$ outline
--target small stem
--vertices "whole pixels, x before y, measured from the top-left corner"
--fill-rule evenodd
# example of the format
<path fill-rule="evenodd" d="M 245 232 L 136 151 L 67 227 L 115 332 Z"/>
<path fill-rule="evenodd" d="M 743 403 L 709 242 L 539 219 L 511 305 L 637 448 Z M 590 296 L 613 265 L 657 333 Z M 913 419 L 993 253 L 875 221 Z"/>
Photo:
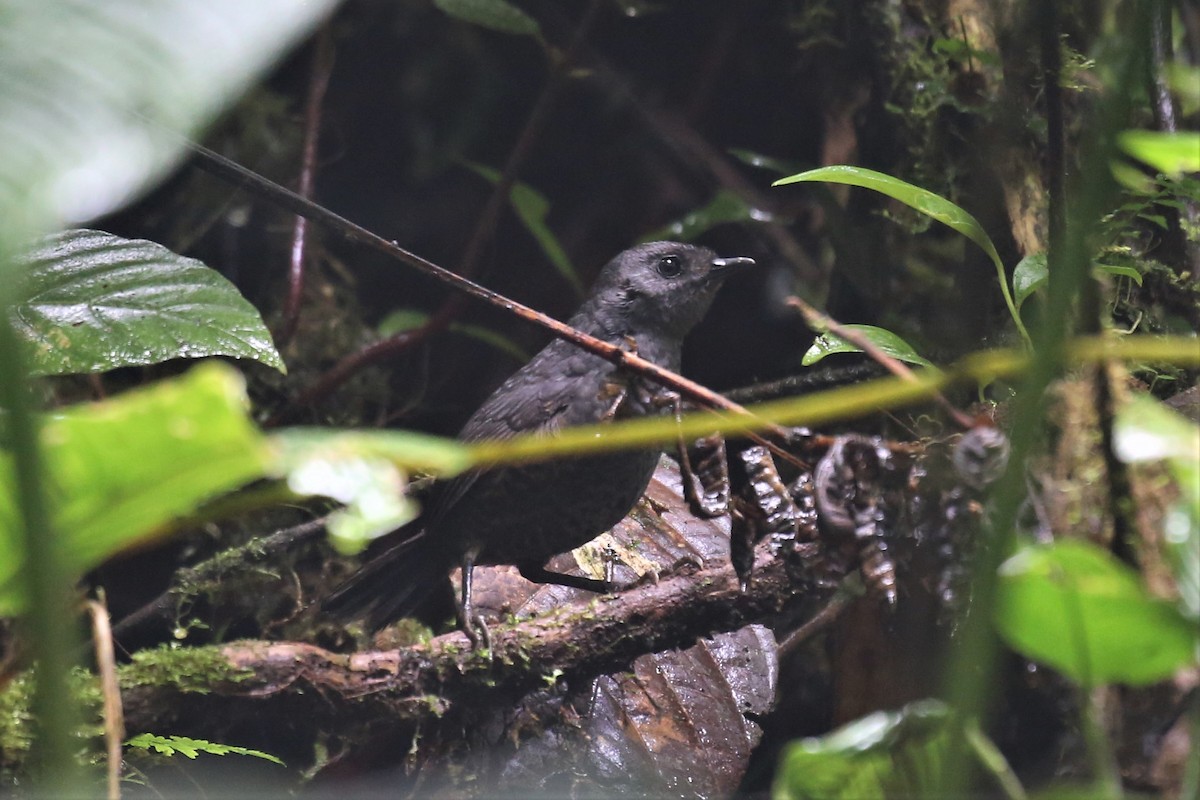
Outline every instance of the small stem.
<path fill-rule="evenodd" d="M 1011 317 L 1026 347 L 1031 349 L 1033 345 L 1031 337 L 1021 318 L 1008 285 L 1008 276 L 1003 264 L 997 255 L 992 253 L 992 260 L 997 272 L 997 276 L 1002 294 Z"/>
<path fill-rule="evenodd" d="M 313 195 L 321 125 L 321 114 L 333 64 L 332 37 L 328 23 L 319 30 L 314 46 L 312 66 L 305 112 L 304 138 L 297 194 L 308 199 Z M 283 326 L 278 336 L 280 348 L 290 341 L 297 329 L 303 297 L 308 236 L 308 219 L 297 214 L 294 224 L 288 278 L 288 290 L 283 313 Z"/>
<path fill-rule="evenodd" d="M 111 625 L 107 609 L 101 602 L 89 601 L 85 604 L 92 620 L 93 641 L 103 700 L 104 727 L 107 753 L 107 800 L 119 800 L 121 795 L 120 788 L 120 772 L 122 761 L 122 747 L 125 737 L 125 730 L 122 700 L 118 684 Z"/>
<path fill-rule="evenodd" d="M 967 741 L 976 755 L 996 781 L 1007 800 L 1026 800 L 1027 794 L 1018 777 L 999 749 L 981 730 L 977 720 L 970 720 L 964 724 L 964 731 Z"/>
<path fill-rule="evenodd" d="M 1118 769 L 1112 754 L 1112 747 L 1103 722 L 1103 708 L 1101 700 L 1106 691 L 1102 686 L 1092 689 L 1081 689 L 1083 700 L 1080 711 L 1081 728 L 1094 774 L 1093 779 L 1103 800 L 1122 800 L 1123 790 Z"/>

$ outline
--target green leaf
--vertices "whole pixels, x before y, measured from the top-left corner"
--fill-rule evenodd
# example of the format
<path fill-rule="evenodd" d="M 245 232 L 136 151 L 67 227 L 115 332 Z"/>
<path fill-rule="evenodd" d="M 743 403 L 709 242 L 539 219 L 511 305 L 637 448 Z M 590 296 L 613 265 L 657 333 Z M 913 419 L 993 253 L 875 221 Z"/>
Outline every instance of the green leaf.
<path fill-rule="evenodd" d="M 888 175 L 865 168 L 843 165 L 836 165 L 813 169 L 775 181 L 772 186 L 780 186 L 801 182 L 824 181 L 862 187 L 887 195 L 948 226 L 967 237 L 985 251 L 995 266 L 1001 290 L 1015 325 L 1028 345 L 1030 340 L 1010 294 L 1003 264 L 994 245 L 978 221 L 964 209 L 934 193 Z"/>
<path fill-rule="evenodd" d="M 171 519 L 193 512 L 202 502 L 263 476 L 271 459 L 267 443 L 249 419 L 243 379 L 235 369 L 219 362 L 207 362 L 180 376 L 97 403 L 71 408 L 45 421 L 42 431 L 46 476 L 55 528 L 61 536 L 62 559 L 76 576 L 133 544 L 148 539 Z M 0 615 L 20 610 L 25 600 L 14 581 L 22 560 L 17 534 L 15 491 L 10 455 L 0 452 L 0 556 Z"/>
<path fill-rule="evenodd" d="M 932 363 L 920 355 L 905 340 L 888 330 L 874 326 L 858 324 L 847 324 L 842 327 L 859 333 L 872 344 L 891 357 L 907 363 L 928 367 L 934 367 Z M 812 366 L 827 356 L 838 353 L 857 353 L 864 352 L 858 346 L 830 332 L 826 332 L 818 337 L 802 358 L 802 366 Z"/>
<path fill-rule="evenodd" d="M 1158 192 L 1158 183 L 1141 169 L 1128 162 L 1113 160 L 1109 165 L 1110 171 L 1117 182 L 1121 187 L 1134 194 L 1141 195 L 1152 195 Z"/>
<path fill-rule="evenodd" d="M 1093 268 L 1093 274 L 1105 274 L 1117 277 L 1125 277 L 1135 282 L 1138 286 L 1142 286 L 1143 278 L 1142 273 L 1134 267 L 1126 265 L 1118 265 L 1102 263 L 1094 263 Z"/>
<path fill-rule="evenodd" d="M 12 311 L 17 332 L 33 344 L 33 369 L 37 375 L 100 372 L 120 367 L 151 364 L 175 358 L 197 358 L 216 355 L 253 359 L 285 372 L 284 365 L 257 310 L 223 276 L 197 260 L 182 257 L 153 242 L 125 239 L 95 230 L 70 230 L 43 238 L 20 262 L 27 273 L 22 285 L 24 299 Z"/>
<path fill-rule="evenodd" d="M 891 797 L 920 797 L 932 789 L 950 744 L 950 737 L 957 726 L 948 708 L 939 701 L 925 700 L 912 703 L 895 712 L 877 712 L 854 721 L 820 738 L 808 738 L 788 745 L 784 751 L 772 790 L 772 800 L 884 800 Z"/>
<path fill-rule="evenodd" d="M 1087 542 L 1064 540 L 1047 545 L 1026 545 L 1000 566 L 1000 590 L 994 616 L 1001 636 L 1019 653 L 1059 670 L 1085 687 L 1114 683 L 1144 685 L 1162 680 L 1195 660 L 1200 640 L 1194 626 L 1170 603 L 1152 597 L 1142 585 L 1138 574 L 1102 549 Z"/>
<path fill-rule="evenodd" d="M 990 51 L 979 50 L 972 47 L 963 39 L 938 38 L 934 40 L 932 48 L 934 52 L 945 56 L 949 59 L 961 62 L 965 62 L 973 59 L 987 65 L 996 66 L 1000 65 L 1001 61 L 998 55 Z"/>
<path fill-rule="evenodd" d="M 192 136 L 251 84 L 265 69 L 314 28 L 338 4 L 336 0 L 204 0 L 108 0 L 97 2 L 5 2 L 0 27 L 0 222 L 0 239 L 11 242 L 113 211 L 169 172 L 185 152 L 184 136 Z"/>
<path fill-rule="evenodd" d="M 430 316 L 427 312 L 419 309 L 397 309 L 388 313 L 379 323 L 376 327 L 378 334 L 383 337 L 390 337 L 419 328 L 429 320 Z"/>
<path fill-rule="evenodd" d="M 1127 130 L 1118 135 L 1118 145 L 1122 151 L 1165 175 L 1177 177 L 1187 173 L 1200 171 L 1200 132 L 1185 132 L 1169 133 L 1140 130 Z"/>
<path fill-rule="evenodd" d="M 1119 458 L 1127 463 L 1140 463 L 1152 461 L 1167 460 L 1179 469 L 1197 469 L 1200 464 L 1200 427 L 1152 398 L 1143 394 L 1133 398 L 1118 414 L 1114 429 L 1114 449 Z M 1185 490 L 1194 489 L 1200 495 L 1200 480 L 1184 482 Z M 1188 473 L 1179 477 L 1189 476 L 1200 478 L 1200 474 Z"/>
<path fill-rule="evenodd" d="M 278 432 L 271 437 L 277 455 L 271 472 L 286 477 L 290 489 L 299 494 L 326 496 L 343 503 L 345 508 L 331 515 L 328 526 L 333 543 L 340 551 L 349 554 L 358 552 L 372 540 L 397 528 L 417 516 L 417 506 L 405 496 L 407 472 L 419 470 L 445 476 L 455 474 L 469 465 L 467 449 L 457 441 L 401 431 L 337 431 L 321 429 L 296 428 Z"/>
<path fill-rule="evenodd" d="M 1200 66 L 1191 65 L 1182 60 L 1176 60 L 1165 63 L 1164 68 L 1164 74 L 1171 90 L 1179 99 L 1179 112 L 1181 117 L 1190 117 L 1200 110 Z"/>
<path fill-rule="evenodd" d="M 1172 563 L 1183 612 L 1193 621 L 1200 620 L 1200 532 L 1200 426 L 1148 396 L 1137 396 L 1119 411 L 1114 422 L 1114 452 L 1125 463 L 1137 463 L 1165 461 L 1180 492 L 1180 498 L 1167 512 L 1164 522 L 1164 538 L 1168 556 Z"/>
<path fill-rule="evenodd" d="M 779 186 L 802 182 L 821 181 L 852 185 L 877 191 L 901 202 L 961 233 L 979 246 L 995 261 L 999 262 L 999 257 L 992 242 L 976 219 L 964 209 L 934 193 L 883 173 L 860 167 L 839 165 L 818 168 L 775 181 L 772 185 Z"/>
<path fill-rule="evenodd" d="M 1018 310 L 1022 307 L 1026 299 L 1045 285 L 1049 279 L 1047 258 L 1045 253 L 1035 253 L 1026 256 L 1018 263 L 1013 272 L 1014 299 Z"/>
<path fill-rule="evenodd" d="M 505 0 L 434 0 L 434 5 L 448 15 L 464 21 L 503 33 L 540 37 L 541 33 L 539 23 L 523 11 Z"/>
<path fill-rule="evenodd" d="M 559 273 L 572 287 L 579 297 L 584 296 L 584 288 L 580 279 L 568 256 L 558 240 L 545 222 L 550 209 L 550 203 L 542 194 L 524 183 L 515 182 L 510 191 L 510 203 L 526 228 L 536 240 L 547 258 Z M 492 168 L 477 164 L 467 163 L 468 167 L 495 185 L 499 183 L 502 174 Z"/>
<path fill-rule="evenodd" d="M 661 228 L 642 237 L 642 241 L 670 240 L 683 241 L 692 241 L 717 225 L 732 223 L 761 222 L 775 221 L 775 217 L 771 212 L 749 206 L 738 194 L 722 188 L 706 206 L 693 211 Z"/>
<path fill-rule="evenodd" d="M 213 743 L 205 740 L 179 736 L 161 736 L 147 733 L 143 733 L 125 742 L 125 746 L 159 753 L 166 756 L 181 755 L 193 760 L 201 753 L 221 756 L 231 754 L 256 757 L 284 766 L 284 762 L 277 757 L 262 751 L 236 746 Z"/>

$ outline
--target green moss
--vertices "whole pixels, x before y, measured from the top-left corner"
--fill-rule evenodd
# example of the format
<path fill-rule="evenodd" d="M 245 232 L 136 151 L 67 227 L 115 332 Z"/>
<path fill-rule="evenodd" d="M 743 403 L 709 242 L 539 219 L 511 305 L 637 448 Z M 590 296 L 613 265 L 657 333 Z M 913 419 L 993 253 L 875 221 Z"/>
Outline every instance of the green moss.
<path fill-rule="evenodd" d="M 214 684 L 243 681 L 252 675 L 251 671 L 232 667 L 218 647 L 174 648 L 165 645 L 156 649 L 143 651 L 134 654 L 132 663 L 121 667 L 117 673 L 121 689 L 128 689 L 139 686 L 169 686 L 184 692 L 206 694 Z"/>
<path fill-rule="evenodd" d="M 0 694 L 0 773 L 5 775 L 23 761 L 33 743 L 32 719 L 29 708 L 33 687 L 33 682 L 29 673 L 25 673 L 11 682 Z"/>
<path fill-rule="evenodd" d="M 35 684 L 35 672 L 29 669 L 0 690 L 0 784 L 7 784 L 22 777 L 27 759 L 36 739 L 36 726 L 30 708 Z M 76 668 L 70 675 L 69 691 L 75 699 L 83 720 L 75 729 L 75 738 L 80 742 L 79 757 L 83 763 L 93 763 L 103 750 L 102 698 L 98 678 L 82 668 Z"/>

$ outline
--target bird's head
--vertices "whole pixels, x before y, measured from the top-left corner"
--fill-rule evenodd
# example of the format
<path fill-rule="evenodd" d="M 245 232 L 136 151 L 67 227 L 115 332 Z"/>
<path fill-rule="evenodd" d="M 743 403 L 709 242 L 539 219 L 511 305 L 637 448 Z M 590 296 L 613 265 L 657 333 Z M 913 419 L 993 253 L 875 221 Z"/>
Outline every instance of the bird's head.
<path fill-rule="evenodd" d="M 709 248 L 680 243 L 659 241 L 638 245 L 619 254 L 600 271 L 585 308 L 601 318 L 612 328 L 622 325 L 632 331 L 655 333 L 681 339 L 704 317 L 724 279 L 735 270 L 755 264 L 750 258 L 720 258 Z"/>

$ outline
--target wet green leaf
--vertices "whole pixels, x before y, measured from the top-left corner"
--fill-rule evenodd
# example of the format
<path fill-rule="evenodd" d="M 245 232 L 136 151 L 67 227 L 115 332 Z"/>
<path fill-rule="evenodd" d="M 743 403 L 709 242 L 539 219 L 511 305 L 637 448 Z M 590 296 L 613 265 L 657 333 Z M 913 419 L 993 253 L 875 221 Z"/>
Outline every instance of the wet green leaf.
<path fill-rule="evenodd" d="M 874 326 L 858 324 L 847 324 L 842 327 L 860 334 L 868 341 L 890 357 L 908 363 L 928 367 L 934 367 L 932 363 L 920 355 L 902 338 L 890 331 Z M 829 355 L 840 353 L 858 353 L 863 352 L 858 346 L 830 332 L 826 332 L 819 336 L 802 358 L 802 365 L 811 366 Z"/>
<path fill-rule="evenodd" d="M 802 182 L 820 181 L 838 183 L 867 188 L 889 196 L 946 225 L 962 234 L 980 246 L 995 262 L 999 262 L 999 257 L 992 242 L 976 219 L 964 209 L 934 193 L 883 173 L 860 167 L 837 165 L 814 169 L 776 181 L 771 185 L 779 186 Z"/>
<path fill-rule="evenodd" d="M 1025 656 L 1055 668 L 1087 688 L 1116 682 L 1142 686 L 1167 678 L 1177 670 L 1195 661 L 1200 639 L 1195 628 L 1172 604 L 1150 596 L 1135 572 L 1107 552 L 1087 542 L 1064 540 L 1047 545 L 1026 545 L 1000 566 L 1000 589 L 995 614 L 998 629 L 1009 645 Z"/>
<path fill-rule="evenodd" d="M 123 367 L 151 364 L 177 358 L 197 358 L 218 355 L 256 360 L 285 372 L 283 362 L 258 311 L 220 274 L 197 260 L 182 257 L 153 242 L 126 239 L 95 230 L 70 230 L 43 238 L 21 259 L 23 300 L 12 310 L 17 332 L 32 344 L 32 367 L 37 374 L 92 373 Z"/>

